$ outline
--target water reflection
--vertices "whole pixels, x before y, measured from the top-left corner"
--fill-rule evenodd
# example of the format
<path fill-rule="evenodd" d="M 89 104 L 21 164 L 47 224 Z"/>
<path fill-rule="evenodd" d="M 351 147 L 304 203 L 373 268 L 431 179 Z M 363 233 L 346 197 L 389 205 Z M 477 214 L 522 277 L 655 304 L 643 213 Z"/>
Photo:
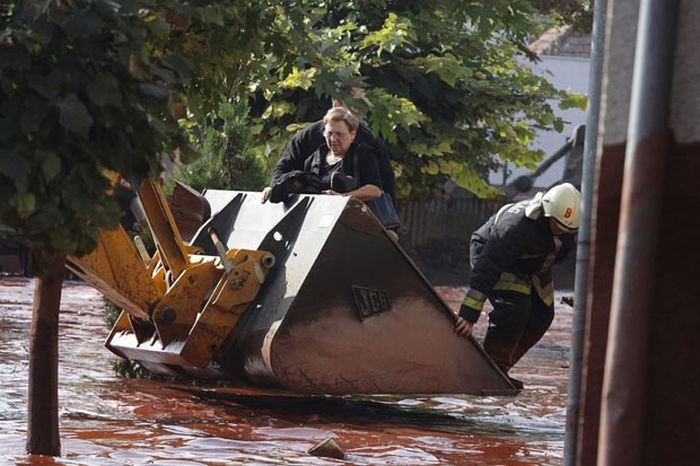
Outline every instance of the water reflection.
<path fill-rule="evenodd" d="M 517 397 L 429 396 L 302 397 L 268 390 L 217 389 L 117 378 L 111 370 L 113 356 L 102 346 L 106 333 L 101 295 L 80 283 L 66 283 L 61 306 L 60 355 L 60 420 L 63 457 L 56 459 L 25 455 L 26 425 L 27 341 L 30 326 L 33 281 L 4 278 L 0 280 L 0 406 L 0 464 L 120 465 L 129 464 L 188 465 L 244 464 L 450 464 L 561 465 L 566 394 L 566 352 L 570 314 L 559 312 L 552 331 L 522 362 L 514 375 L 525 381 L 527 389 Z M 306 453 L 310 447 L 332 435 L 348 455 L 345 461 L 312 457 Z M 449 298 L 449 289 L 440 291 Z"/>

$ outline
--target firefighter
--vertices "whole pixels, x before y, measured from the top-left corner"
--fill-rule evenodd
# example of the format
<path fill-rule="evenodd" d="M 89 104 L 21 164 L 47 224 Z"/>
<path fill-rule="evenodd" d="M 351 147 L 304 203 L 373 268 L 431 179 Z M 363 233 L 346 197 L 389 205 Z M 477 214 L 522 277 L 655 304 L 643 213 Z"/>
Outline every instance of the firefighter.
<path fill-rule="evenodd" d="M 551 273 L 551 266 L 562 259 L 575 247 L 575 235 L 579 226 L 581 197 L 579 191 L 570 183 L 562 183 L 530 199 L 504 206 L 472 235 L 470 241 L 470 260 L 472 271 L 467 292 L 460 309 L 455 328 L 459 336 L 471 336 L 473 326 L 480 316 L 484 302 L 487 298 L 494 308 L 489 315 L 489 325 L 484 341 L 484 349 L 505 374 L 535 344 L 539 341 L 551 324 L 554 314 L 554 290 Z M 515 386 L 522 389 L 522 382 L 511 379 Z"/>

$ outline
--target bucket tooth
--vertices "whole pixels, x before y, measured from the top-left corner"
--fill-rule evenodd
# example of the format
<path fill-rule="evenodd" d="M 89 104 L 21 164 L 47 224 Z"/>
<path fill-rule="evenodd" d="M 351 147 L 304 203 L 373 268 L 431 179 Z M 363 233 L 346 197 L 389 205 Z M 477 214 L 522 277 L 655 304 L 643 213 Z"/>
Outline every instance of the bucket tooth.
<path fill-rule="evenodd" d="M 132 333 L 134 334 L 138 343 L 141 344 L 148 341 L 152 339 L 155 333 L 155 328 L 152 322 L 138 319 L 133 316 L 129 315 L 129 321 Z"/>
<path fill-rule="evenodd" d="M 268 251 L 274 256 L 276 261 L 283 263 L 286 261 L 293 245 L 300 232 L 308 211 L 312 204 L 313 199 L 306 197 L 300 199 L 287 211 L 282 219 L 270 229 L 260 242 L 256 249 Z"/>

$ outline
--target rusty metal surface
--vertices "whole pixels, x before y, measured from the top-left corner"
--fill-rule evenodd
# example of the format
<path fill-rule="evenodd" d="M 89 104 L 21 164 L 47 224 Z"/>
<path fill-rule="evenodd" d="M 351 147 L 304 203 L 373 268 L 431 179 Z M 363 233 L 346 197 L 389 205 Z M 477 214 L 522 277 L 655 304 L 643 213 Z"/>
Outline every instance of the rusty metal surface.
<path fill-rule="evenodd" d="M 188 264 L 188 255 L 181 236 L 161 188 L 154 180 L 146 179 L 142 183 L 138 193 L 152 234 L 161 258 L 165 265 L 172 275 L 174 281 L 186 268 Z"/>
<path fill-rule="evenodd" d="M 579 424 L 576 458 L 576 465 L 592 465 L 596 463 L 599 430 L 602 384 L 609 323 L 609 314 L 612 292 L 611 286 L 615 264 L 615 257 L 625 152 L 626 145 L 603 146 L 599 163 L 594 196 L 594 209 L 592 220 L 590 278 L 588 282 L 588 299 L 581 382 L 581 403 L 578 420 Z"/>
<path fill-rule="evenodd" d="M 211 292 L 213 285 L 218 282 L 222 274 L 221 268 L 216 268 L 214 258 L 206 258 L 201 256 L 200 262 L 192 264 L 179 276 L 160 301 L 153 312 L 152 318 L 161 341 L 166 346 L 171 342 L 177 339 L 186 339 L 201 309 L 202 304 L 207 298 Z"/>
<path fill-rule="evenodd" d="M 623 276 L 634 293 L 625 293 L 625 301 L 611 304 L 617 323 L 611 328 L 603 387 L 598 464 L 694 464 L 700 456 L 700 446 L 697 441 L 700 435 L 700 404 L 696 396 L 700 391 L 700 377 L 695 369 L 700 362 L 696 341 L 700 318 L 697 312 L 699 271 L 696 249 L 698 221 L 692 214 L 700 198 L 692 187 L 700 167 L 697 156 L 698 144 L 681 147 L 674 144 L 669 132 L 659 132 L 640 144 L 637 155 L 648 161 L 661 154 L 666 154 L 668 166 L 665 171 L 645 166 L 647 187 L 655 176 L 663 176 L 664 182 L 657 181 L 656 189 L 661 189 L 659 218 L 652 228 L 658 228 L 658 241 L 645 252 L 658 261 L 654 263 L 642 254 L 637 255 L 633 274 L 628 268 Z M 632 201 L 638 207 L 644 206 L 647 201 L 634 196 Z M 629 221 L 628 229 L 636 223 Z M 643 298 L 646 308 L 640 305 Z"/>
<path fill-rule="evenodd" d="M 104 293 L 106 297 L 126 310 L 129 314 L 140 319 L 149 319 L 151 309 L 160 299 L 164 291 L 162 287 L 157 286 L 137 252 L 135 247 L 124 230 L 120 225 L 116 230 L 102 232 L 98 233 L 98 246 L 93 252 L 80 258 L 74 257 L 68 257 L 67 268 L 84 280 L 97 288 Z"/>
<path fill-rule="evenodd" d="M 174 365 L 186 368 L 201 368 L 205 373 L 209 364 L 250 302 L 257 294 L 270 268 L 266 263 L 268 252 L 232 249 L 227 252 L 233 267 L 227 272 L 211 258 L 198 264 L 192 264 L 176 279 L 154 311 L 152 321 L 155 326 L 145 338 L 139 335 L 138 328 L 133 323 L 128 329 L 120 319 L 105 343 L 109 349 L 128 358 L 163 365 Z"/>
<path fill-rule="evenodd" d="M 655 285 L 657 290 L 652 305 L 654 312 L 649 341 L 650 349 L 648 364 L 647 397 L 644 412 L 645 421 L 643 458 L 646 465 L 666 464 L 671 465 L 694 464 L 700 457 L 700 402 L 697 397 L 700 392 L 700 354 L 697 343 L 697 332 L 700 327 L 700 314 L 697 309 L 700 298 L 700 267 L 698 267 L 697 234 L 700 229 L 700 217 L 687 214 L 695 211 L 700 204 L 700 191 L 690 188 L 697 185 L 697 176 L 700 171 L 700 143 L 676 145 L 668 162 L 668 181 L 664 190 L 658 253 L 658 266 Z"/>
<path fill-rule="evenodd" d="M 171 208 L 173 217 L 184 242 L 190 242 L 196 233 L 198 228 L 211 217 L 211 209 L 205 198 L 199 193 L 190 187 L 177 181 L 169 204 Z"/>
<path fill-rule="evenodd" d="M 663 194 L 667 180 L 667 160 L 672 154 L 675 141 L 669 122 L 676 42 L 677 19 L 680 5 L 679 1 L 642 0 L 640 4 L 628 128 L 626 156 L 611 310 L 609 340 L 603 383 L 600 438 L 598 461 L 601 465 L 641 464 L 646 457 L 644 432 L 646 393 L 644 386 L 649 378 L 647 358 L 651 351 L 649 337 L 655 311 L 651 302 L 657 294 L 656 280 L 660 224 L 663 206 Z"/>

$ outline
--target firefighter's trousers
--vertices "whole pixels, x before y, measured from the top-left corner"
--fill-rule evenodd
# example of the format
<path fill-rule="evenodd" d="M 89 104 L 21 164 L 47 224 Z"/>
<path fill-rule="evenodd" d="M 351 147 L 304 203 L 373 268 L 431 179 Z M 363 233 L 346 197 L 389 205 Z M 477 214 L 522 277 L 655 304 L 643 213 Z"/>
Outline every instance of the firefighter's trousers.
<path fill-rule="evenodd" d="M 531 288 L 529 293 L 507 290 L 494 290 L 487 295 L 494 308 L 489 315 L 489 325 L 484 342 L 484 348 L 489 355 L 502 370 L 507 373 L 513 365 L 521 359 L 527 351 L 539 341 L 550 326 L 554 316 L 554 304 L 545 304 L 535 289 Z"/>

